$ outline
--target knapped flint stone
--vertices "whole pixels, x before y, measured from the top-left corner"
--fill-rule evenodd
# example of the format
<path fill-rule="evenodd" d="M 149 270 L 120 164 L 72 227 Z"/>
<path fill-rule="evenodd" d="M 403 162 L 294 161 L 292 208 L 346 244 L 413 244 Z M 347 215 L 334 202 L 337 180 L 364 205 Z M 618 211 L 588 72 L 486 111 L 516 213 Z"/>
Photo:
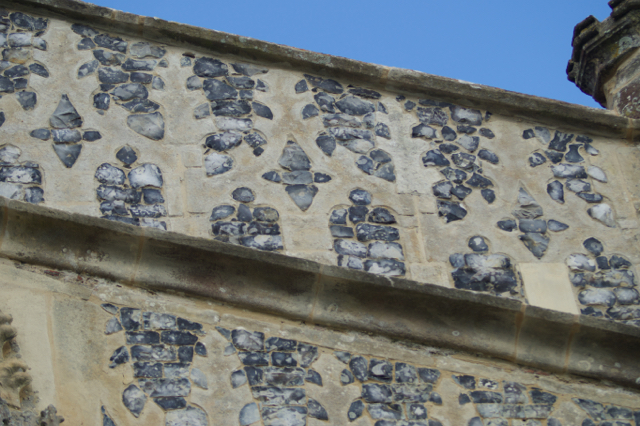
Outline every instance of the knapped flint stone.
<path fill-rule="evenodd" d="M 640 309 L 636 308 L 626 307 L 615 307 L 607 309 L 606 313 L 606 317 L 611 319 L 627 321 L 636 320 L 632 324 L 637 325 L 637 320 L 640 319 Z"/>
<path fill-rule="evenodd" d="M 151 74 L 140 72 L 132 72 L 130 76 L 130 81 L 133 83 L 150 84 L 153 80 L 154 76 Z"/>
<path fill-rule="evenodd" d="M 37 168 L 18 166 L 11 167 L 0 167 L 0 182 L 5 182 L 27 184 L 35 183 L 36 184 L 42 184 L 42 178 L 41 173 Z"/>
<path fill-rule="evenodd" d="M 430 383 L 435 384 L 438 380 L 440 376 L 440 372 L 438 370 L 434 369 L 423 368 L 419 368 L 418 370 L 418 374 L 420 378 L 420 380 L 426 383 Z"/>
<path fill-rule="evenodd" d="M 124 189 L 114 186 L 100 185 L 97 190 L 96 193 L 99 199 L 110 201 L 123 201 L 132 204 L 139 203 L 141 199 L 141 193 L 135 190 L 130 188 Z"/>
<path fill-rule="evenodd" d="M 125 55 L 118 53 L 113 53 L 100 49 L 93 51 L 93 55 L 97 61 L 104 66 L 121 65 L 125 59 Z"/>
<path fill-rule="evenodd" d="M 360 400 L 355 400 L 350 406 L 348 412 L 348 416 L 349 422 L 352 422 L 362 416 L 365 407 L 364 403 Z"/>
<path fill-rule="evenodd" d="M 627 260 L 619 256 L 615 255 L 614 254 L 611 258 L 610 263 L 612 268 L 615 269 L 626 269 L 632 266 L 630 262 Z"/>
<path fill-rule="evenodd" d="M 301 115 L 302 113 L 302 118 L 305 119 L 311 118 L 319 115 L 319 111 L 318 109 L 315 105 L 311 104 L 307 104 L 303 109 Z"/>
<path fill-rule="evenodd" d="M 565 230 L 569 228 L 569 225 L 563 223 L 555 220 L 549 220 L 547 223 L 548 229 L 553 232 L 560 232 Z"/>
<path fill-rule="evenodd" d="M 549 144 L 549 148 L 561 152 L 565 152 L 567 144 L 574 138 L 574 134 L 569 134 L 558 131 L 557 130 L 552 141 Z"/>
<path fill-rule="evenodd" d="M 25 66 L 21 65 L 16 65 L 4 71 L 5 78 L 6 77 L 14 79 L 18 77 L 22 77 L 26 76 L 30 73 L 29 69 Z"/>
<path fill-rule="evenodd" d="M 465 388 L 465 389 L 469 389 L 472 390 L 476 388 L 476 381 L 474 377 L 473 376 L 465 375 L 453 375 L 452 377 L 456 383 Z"/>
<path fill-rule="evenodd" d="M 605 256 L 597 256 L 595 260 L 598 268 L 602 270 L 607 270 L 611 269 L 610 262 L 609 264 L 609 259 Z"/>
<path fill-rule="evenodd" d="M 29 65 L 29 69 L 31 73 L 38 75 L 44 78 L 48 78 L 49 77 L 49 73 L 45 67 L 39 64 L 35 63 Z"/>
<path fill-rule="evenodd" d="M 349 115 L 356 116 L 360 116 L 374 112 L 375 108 L 374 104 L 368 101 L 363 100 L 357 97 L 350 95 L 336 102 L 336 107 L 342 112 Z"/>
<path fill-rule="evenodd" d="M 13 93 L 15 89 L 14 82 L 8 78 L 0 76 L 0 93 Z"/>
<path fill-rule="evenodd" d="M 385 124 L 380 122 L 375 125 L 375 131 L 376 135 L 387 139 L 391 139 L 391 135 L 389 127 Z"/>
<path fill-rule="evenodd" d="M 308 86 L 306 82 L 306 80 L 299 80 L 301 81 L 297 82 L 294 88 L 297 95 L 298 94 L 303 93 L 309 91 Z"/>
<path fill-rule="evenodd" d="M 404 258 L 402 247 L 399 243 L 385 243 L 377 241 L 368 245 L 368 249 L 367 256 L 372 259 L 393 259 L 402 261 Z"/>
<path fill-rule="evenodd" d="M 489 248 L 484 238 L 479 236 L 475 236 L 475 237 L 470 238 L 468 245 L 474 252 L 484 252 L 488 250 Z"/>
<path fill-rule="evenodd" d="M 444 126 L 442 130 L 442 136 L 445 141 L 454 141 L 457 137 L 457 135 L 455 131 L 451 128 L 447 126 Z"/>
<path fill-rule="evenodd" d="M 601 182 L 606 183 L 608 182 L 607 176 L 603 170 L 596 166 L 589 166 L 587 170 L 587 174 L 594 179 Z"/>
<path fill-rule="evenodd" d="M 146 403 L 147 397 L 143 391 L 133 384 L 132 384 L 124 390 L 122 397 L 123 402 L 126 408 L 137 418 L 142 411 Z"/>
<path fill-rule="evenodd" d="M 603 305 L 611 307 L 615 304 L 617 299 L 613 291 L 606 289 L 588 289 L 580 292 L 578 296 L 580 303 L 584 305 Z"/>
<path fill-rule="evenodd" d="M 615 288 L 614 291 L 618 301 L 621 305 L 627 305 L 636 304 L 639 298 L 640 300 L 640 295 L 637 290 L 629 288 Z"/>
<path fill-rule="evenodd" d="M 485 149 L 481 149 L 478 153 L 478 157 L 493 164 L 498 164 L 499 160 L 498 156 L 494 153 L 490 151 Z"/>
<path fill-rule="evenodd" d="M 376 99 L 376 100 L 381 98 L 381 94 L 373 90 L 362 88 L 351 88 L 348 90 L 351 94 L 365 98 L 372 99 Z"/>
<path fill-rule="evenodd" d="M 329 221 L 333 224 L 340 224 L 345 225 L 348 212 L 348 210 L 346 209 L 337 209 L 332 211 Z"/>
<path fill-rule="evenodd" d="M 266 367 L 263 369 L 265 381 L 268 384 L 274 386 L 304 386 L 305 371 L 301 368 L 292 368 L 288 367 L 280 368 L 284 366 L 278 366 L 274 367 Z M 280 354 L 292 359 L 293 361 L 292 353 L 287 353 L 285 354 L 281 353 Z M 272 356 L 276 354 L 275 352 Z"/>
<path fill-rule="evenodd" d="M 297 349 L 298 354 L 298 358 L 300 362 L 300 366 L 304 368 L 308 368 L 311 364 L 317 360 L 319 355 L 318 352 L 318 348 L 314 346 L 303 343 L 299 343 Z"/>
<path fill-rule="evenodd" d="M 429 150 L 422 158 L 423 165 L 426 167 L 431 166 L 450 166 L 450 161 L 442 154 L 440 150 L 436 149 L 434 150 Z"/>
<path fill-rule="evenodd" d="M 264 351 L 264 334 L 260 332 L 250 332 L 245 330 L 239 329 L 234 329 L 231 334 L 231 340 L 234 345 L 238 350 L 247 351 Z"/>
<path fill-rule="evenodd" d="M 580 192 L 587 192 L 591 191 L 591 184 L 585 181 L 578 179 L 569 179 L 571 180 L 567 180 L 566 184 L 568 189 L 572 191 L 577 193 Z"/>
<path fill-rule="evenodd" d="M 30 92 L 25 91 L 21 92 L 18 92 L 16 96 L 18 101 L 23 109 L 23 110 L 28 111 L 34 109 L 37 103 L 37 96 L 35 92 Z"/>
<path fill-rule="evenodd" d="M 78 145 L 72 144 L 71 145 L 65 144 L 54 144 L 53 148 L 55 152 L 58 157 L 67 168 L 71 168 L 77 160 L 80 154 L 82 149 L 82 145 Z"/>
<path fill-rule="evenodd" d="M 437 200 L 438 213 L 439 217 L 443 217 L 445 219 L 445 223 L 449 223 L 453 221 L 462 220 L 467 214 L 467 210 L 459 203 L 441 200 Z"/>
<path fill-rule="evenodd" d="M 473 169 L 476 156 L 469 154 L 460 152 L 462 153 L 456 153 L 451 156 L 452 160 L 456 166 L 462 169 Z"/>
<path fill-rule="evenodd" d="M 203 389 L 208 389 L 208 382 L 205 375 L 204 374 L 201 370 L 197 368 L 193 368 L 191 371 L 190 376 L 191 381 L 197 386 Z"/>
<path fill-rule="evenodd" d="M 330 230 L 332 237 L 337 238 L 353 238 L 355 235 L 353 228 L 349 227 L 336 225 L 332 225 L 331 227 L 330 225 Z"/>
<path fill-rule="evenodd" d="M 357 223 L 364 222 L 369 211 L 366 206 L 361 206 L 358 205 L 350 207 L 348 210 L 349 212 L 349 219 L 353 224 Z"/>
<path fill-rule="evenodd" d="M 349 384 L 354 383 L 354 375 L 349 370 L 345 369 L 343 369 L 341 373 L 340 380 L 341 384 L 344 386 Z"/>
<path fill-rule="evenodd" d="M 24 196 L 22 187 L 21 185 L 6 183 L 0 183 L 0 195 L 6 198 L 13 199 L 22 200 Z"/>
<path fill-rule="evenodd" d="M 329 129 L 329 133 L 338 140 L 345 141 L 356 139 L 365 139 L 371 141 L 374 137 L 371 131 L 369 130 L 356 129 L 351 127 L 332 127 Z M 369 150 L 362 152 L 359 153 L 365 153 Z"/>
<path fill-rule="evenodd" d="M 368 379 L 368 364 L 365 358 L 359 356 L 350 358 L 349 365 L 351 371 L 354 375 L 359 381 L 364 382 Z"/>
<path fill-rule="evenodd" d="M 348 140 L 339 140 L 340 145 L 355 153 L 360 154 L 365 154 L 375 147 L 375 143 L 371 140 L 365 139 L 354 139 Z"/>
<path fill-rule="evenodd" d="M 479 143 L 479 137 L 475 136 L 472 136 L 464 135 L 457 140 L 457 143 L 464 147 L 464 148 L 470 152 L 474 152 L 478 147 Z"/>
<path fill-rule="evenodd" d="M 609 205 L 603 203 L 590 208 L 587 211 L 590 216 L 604 224 L 606 226 L 612 228 L 616 228 L 616 223 L 614 217 L 613 211 Z"/>
<path fill-rule="evenodd" d="M 79 43 L 78 41 L 77 49 L 81 51 L 84 50 L 90 50 L 96 47 L 95 43 L 89 38 L 83 38 Z"/>
<path fill-rule="evenodd" d="M 159 397 L 152 400 L 161 408 L 166 411 L 182 409 L 187 406 L 187 402 L 184 398 L 180 397 Z"/>
<path fill-rule="evenodd" d="M 130 53 L 133 57 L 141 59 L 146 57 L 161 58 L 167 53 L 165 49 L 147 42 L 138 42 L 131 45 L 130 49 Z"/>
<path fill-rule="evenodd" d="M 488 391 L 473 391 L 469 394 L 474 404 L 498 403 L 499 404 L 503 402 L 503 397 L 501 393 Z M 537 404 L 538 402 L 533 401 Z"/>
<path fill-rule="evenodd" d="M 323 92 L 320 92 L 313 96 L 315 100 L 321 110 L 330 113 L 335 113 L 335 99 L 331 96 Z"/>
<path fill-rule="evenodd" d="M 129 172 L 128 176 L 132 187 L 135 188 L 139 188 L 151 186 L 151 187 L 160 188 L 163 186 L 163 179 L 161 171 L 155 164 L 145 163 Z"/>
<path fill-rule="evenodd" d="M 403 410 L 401 404 L 369 404 L 367 407 L 368 412 L 373 419 L 381 419 L 400 420 L 403 416 Z M 388 422 L 384 421 L 382 422 L 376 422 L 376 426 L 385 426 L 386 423 L 389 423 L 389 426 L 397 424 L 395 422 Z M 384 425 L 379 424 L 384 422 Z"/>
<path fill-rule="evenodd" d="M 0 149 L 0 163 L 11 164 L 16 163 L 22 152 L 19 148 L 13 145 L 7 145 Z M 35 130 L 31 132 L 31 136 L 34 136 L 33 132 L 37 132 Z M 40 130 L 45 130 L 44 128 Z"/>
<path fill-rule="evenodd" d="M 312 205 L 313 199 L 318 192 L 318 188 L 314 185 L 288 185 L 284 188 L 289 196 L 300 209 L 300 210 L 305 211 Z"/>
<path fill-rule="evenodd" d="M 119 69 L 106 67 L 102 67 L 98 69 L 98 78 L 101 83 L 110 84 L 117 84 L 126 83 L 129 79 L 129 74 Z"/>
<path fill-rule="evenodd" d="M 365 156 L 360 156 L 356 161 L 356 166 L 364 172 L 371 175 L 375 172 L 375 168 L 373 160 Z"/>
<path fill-rule="evenodd" d="M 416 107 L 416 103 L 413 102 L 409 100 L 408 100 L 404 103 L 404 107 L 406 111 L 410 111 L 414 109 Z"/>
<path fill-rule="evenodd" d="M 536 167 L 543 164 L 547 161 L 546 157 L 541 154 L 536 152 L 530 156 L 528 160 L 529 162 L 530 167 Z"/>
<path fill-rule="evenodd" d="M 446 113 L 443 109 L 437 107 L 425 108 L 418 107 L 416 112 L 419 120 L 423 123 L 428 125 L 432 125 L 445 126 L 448 121 L 448 117 Z"/>
<path fill-rule="evenodd" d="M 78 130 L 74 129 L 54 129 L 52 132 L 54 142 L 59 143 L 74 143 L 82 141 L 82 134 Z"/>
<path fill-rule="evenodd" d="M 110 368 L 114 368 L 118 365 L 128 362 L 130 358 L 126 346 L 122 346 L 116 349 L 110 358 L 111 362 L 109 366 Z"/>
<path fill-rule="evenodd" d="M 239 146 L 242 141 L 242 134 L 232 131 L 226 131 L 228 132 L 214 134 L 207 137 L 205 141 L 205 146 L 219 152 L 224 152 Z"/>
<path fill-rule="evenodd" d="M 115 215 L 128 216 L 129 214 L 126 208 L 124 201 L 118 200 L 112 201 L 105 201 L 101 202 L 100 206 L 100 210 L 103 214 L 108 215 Z"/>
<path fill-rule="evenodd" d="M 116 158 L 128 166 L 134 163 L 137 159 L 137 155 L 132 148 L 128 146 L 123 146 L 116 154 Z"/>
<path fill-rule="evenodd" d="M 150 139 L 155 140 L 161 140 L 164 136 L 164 120 L 162 114 L 158 112 L 148 114 L 143 114 L 131 115 L 127 117 L 127 125 L 137 133 Z"/>
<path fill-rule="evenodd" d="M 412 128 L 412 138 L 419 138 L 419 137 L 427 139 L 432 139 L 437 137 L 437 133 L 435 129 L 425 124 L 422 123 L 417 126 Z"/>
<path fill-rule="evenodd" d="M 129 72 L 134 71 L 152 71 L 155 67 L 157 65 L 157 61 L 153 60 L 136 60 L 129 58 L 122 65 L 122 69 Z M 133 80 L 133 75 L 138 73 L 132 73 L 132 82 Z M 151 80 L 147 81 L 150 82 Z"/>
<path fill-rule="evenodd" d="M 333 179 L 328 174 L 320 173 L 314 173 L 313 178 L 313 182 L 316 183 L 325 183 L 330 181 Z"/>
<path fill-rule="evenodd" d="M 77 24 L 72 24 L 71 28 L 73 32 L 82 36 L 83 37 L 89 37 L 91 38 L 99 34 L 97 31 L 90 27 L 80 24 L 75 23 Z"/>
<path fill-rule="evenodd" d="M 573 254 L 568 257 L 566 262 L 568 267 L 573 271 L 580 271 L 584 270 L 594 272 L 596 268 L 595 262 L 583 254 Z"/>
<path fill-rule="evenodd" d="M 476 173 L 475 172 L 472 176 L 466 183 L 470 186 L 474 188 L 485 188 L 493 186 L 493 183 L 488 179 Z"/>
<path fill-rule="evenodd" d="M 557 164 L 561 162 L 564 158 L 564 154 L 562 152 L 558 152 L 549 150 L 546 150 L 545 153 L 548 158 L 553 164 Z"/>
<path fill-rule="evenodd" d="M 331 156 L 336 147 L 336 139 L 331 136 L 325 134 L 321 134 L 316 140 L 317 145 L 327 156 Z"/>
<path fill-rule="evenodd" d="M 296 142 L 288 141 L 279 160 L 279 165 L 285 169 L 292 171 L 301 170 L 310 170 L 311 166 L 310 161 L 306 154 Z"/>
<path fill-rule="evenodd" d="M 111 94 L 117 99 L 121 101 L 129 101 L 133 99 L 148 99 L 148 91 L 144 85 L 137 83 L 128 83 L 116 87 Z"/>
<path fill-rule="evenodd" d="M 211 106 L 212 112 L 215 116 L 234 117 L 240 117 L 247 114 L 251 113 L 251 106 L 247 101 L 243 100 L 221 100 L 217 101 L 211 102 Z"/>
<path fill-rule="evenodd" d="M 464 108 L 459 106 L 454 105 L 450 107 L 451 112 L 451 116 L 454 121 L 462 124 L 477 125 L 481 125 L 483 120 L 482 115 L 478 110 Z"/>
<path fill-rule="evenodd" d="M 551 167 L 555 178 L 563 178 L 580 179 L 587 178 L 587 174 L 583 166 L 580 166 L 568 164 L 560 164 Z"/>
<path fill-rule="evenodd" d="M 28 84 L 28 79 L 24 78 L 17 78 L 15 79 L 14 80 L 15 86 L 15 90 L 23 90 L 27 88 Z"/>
<path fill-rule="evenodd" d="M 248 77 L 258 74 L 263 73 L 267 73 L 268 69 L 249 64 L 243 63 L 232 63 L 231 65 L 236 72 Z"/>
<path fill-rule="evenodd" d="M 369 368 L 368 372 L 369 378 L 375 380 L 387 383 L 391 382 L 393 378 L 393 365 L 389 361 L 383 360 L 371 359 L 369 363 Z"/>
<path fill-rule="evenodd" d="M 481 192 L 482 197 L 487 201 L 487 203 L 491 204 L 495 201 L 496 197 L 495 193 L 493 190 L 489 189 L 482 189 Z"/>
<path fill-rule="evenodd" d="M 160 339 L 159 333 L 152 331 L 144 331 L 140 332 L 126 332 L 126 341 L 128 345 L 143 344 L 155 344 L 159 343 Z"/>
<path fill-rule="evenodd" d="M 580 155 L 578 151 L 581 145 L 577 144 L 573 144 L 569 145 L 569 152 L 565 154 L 565 158 L 567 162 L 574 163 L 579 163 L 584 162 L 584 158 Z"/>
<path fill-rule="evenodd" d="M 318 77 L 312 76 L 304 73 L 304 76 L 311 85 L 318 88 L 322 89 L 328 93 L 339 94 L 343 93 L 344 90 L 341 84 L 334 80 L 330 79 L 325 79 Z"/>
<path fill-rule="evenodd" d="M 295 406 L 291 407 L 262 407 L 262 419 L 265 426 L 279 426 L 283 425 L 292 426 L 306 426 L 307 411 L 307 407 Z"/>
<path fill-rule="evenodd" d="M 541 389 L 534 388 L 530 393 L 533 404 L 546 404 L 553 405 L 557 401 L 557 397 L 552 394 L 539 390 Z"/>
<path fill-rule="evenodd" d="M 193 406 L 187 406 L 186 409 L 169 411 L 165 417 L 165 426 L 208 426 L 207 414 L 200 408 Z"/>
<path fill-rule="evenodd" d="M 546 221 L 542 220 L 530 219 L 521 219 L 519 222 L 519 228 L 521 232 L 526 233 L 530 232 L 535 233 L 540 233 L 542 234 L 546 232 L 547 228 Z"/>
<path fill-rule="evenodd" d="M 108 110 L 110 105 L 110 101 L 111 99 L 108 93 L 99 93 L 94 96 L 93 106 L 98 109 L 103 110 Z"/>
<path fill-rule="evenodd" d="M 363 242 L 374 240 L 393 241 L 399 240 L 399 232 L 397 228 L 386 226 L 374 225 L 366 223 L 359 223 L 356 227 L 357 240 Z"/>
<path fill-rule="evenodd" d="M 50 130 L 46 129 L 37 129 L 30 132 L 30 136 L 36 138 L 40 139 L 45 141 L 50 139 L 51 135 L 51 134 Z"/>
<path fill-rule="evenodd" d="M 109 335 L 112 334 L 116 333 L 122 330 L 124 330 L 123 329 L 119 322 L 116 318 L 111 318 L 107 323 L 105 329 L 105 334 Z"/>
<path fill-rule="evenodd" d="M 250 425 L 259 421 L 260 419 L 260 411 L 257 404 L 254 402 L 247 404 L 241 409 L 239 416 L 239 422 L 241 426 L 245 426 Z"/>
<path fill-rule="evenodd" d="M 541 234 L 537 233 L 527 233 L 518 237 L 533 255 L 539 259 L 543 257 L 548 247 L 549 242 L 549 238 Z"/>
<path fill-rule="evenodd" d="M 224 76 L 228 75 L 228 66 L 221 61 L 220 60 L 206 57 L 202 57 L 195 60 L 195 64 L 193 68 L 193 72 L 198 76 L 207 78 Z"/>
<path fill-rule="evenodd" d="M 102 136 L 99 132 L 95 131 L 84 131 L 82 135 L 82 139 L 86 141 L 91 142 L 98 140 L 102 138 Z"/>
<path fill-rule="evenodd" d="M 533 219 L 539 217 L 543 215 L 543 209 L 537 202 L 525 189 L 521 187 L 518 194 L 518 201 L 519 207 L 512 212 L 515 217 L 519 219 Z"/>
<path fill-rule="evenodd" d="M 563 186 L 561 182 L 556 180 L 547 185 L 547 192 L 553 200 L 561 204 L 564 204 L 564 190 Z"/>
<path fill-rule="evenodd" d="M 406 268 L 404 263 L 391 259 L 381 259 L 379 260 L 365 260 L 364 267 L 365 271 L 376 274 L 394 276 L 403 276 L 406 272 Z"/>
<path fill-rule="evenodd" d="M 237 98 L 238 94 L 237 90 L 225 83 L 221 81 L 212 79 L 206 79 L 203 84 L 203 88 L 206 96 L 208 100 L 212 101 L 227 100 L 232 100 Z"/>
<path fill-rule="evenodd" d="M 183 54 L 183 55 L 180 60 L 180 66 L 183 67 L 191 66 L 192 62 L 191 59 L 192 58 L 186 55 L 188 54 Z"/>
<path fill-rule="evenodd" d="M 602 195 L 594 193 L 591 193 L 582 192 L 575 194 L 580 198 L 581 198 L 589 203 L 598 203 L 602 201 L 603 199 Z"/>
<path fill-rule="evenodd" d="M 362 385 L 362 397 L 365 402 L 370 403 L 392 403 L 393 397 L 392 389 L 389 385 L 379 384 L 367 384 Z"/>
<path fill-rule="evenodd" d="M 302 184 L 308 184 L 313 183 L 314 180 L 311 172 L 303 170 L 298 170 L 291 172 L 286 172 L 282 174 L 282 182 L 287 185 Z"/>
<path fill-rule="evenodd" d="M 213 234 L 217 236 L 221 235 L 234 236 L 244 235 L 245 233 L 246 224 L 241 222 L 234 221 L 230 222 L 224 222 L 220 221 L 212 224 L 212 230 Z M 224 241 L 228 241 L 226 238 Z"/>
<path fill-rule="evenodd" d="M 123 171 L 107 163 L 103 163 L 103 164 L 99 166 L 95 173 L 95 177 L 100 183 L 112 185 L 123 185 L 126 179 L 125 175 Z"/>
<path fill-rule="evenodd" d="M 457 128 L 458 133 L 468 134 L 472 134 L 476 132 L 477 130 L 476 128 L 471 126 L 465 125 L 458 125 Z"/>
<path fill-rule="evenodd" d="M 454 169 L 450 167 L 446 167 L 445 169 L 440 170 L 440 174 L 441 173 L 449 180 L 454 183 L 460 184 L 466 179 L 467 175 L 464 171 L 456 169 Z"/>
<path fill-rule="evenodd" d="M 242 370 L 237 370 L 232 372 L 231 377 L 231 384 L 234 389 L 239 387 L 247 383 L 247 377 L 244 371 Z M 263 371 L 259 369 L 255 369 L 255 370 L 259 370 L 261 372 Z M 244 367 L 247 368 L 253 368 L 251 367 Z"/>
<path fill-rule="evenodd" d="M 482 426 L 484 425 L 480 417 L 475 417 L 471 418 L 467 426 Z M 495 426 L 500 426 L 498 425 L 497 425 Z"/>
<path fill-rule="evenodd" d="M 344 114 L 338 113 L 340 114 L 329 114 L 323 115 L 323 125 L 326 127 L 330 127 L 337 126 L 359 128 L 362 124 L 357 118 Z"/>
<path fill-rule="evenodd" d="M 197 76 L 193 75 L 194 76 L 191 76 L 187 79 L 186 84 L 187 89 L 191 91 L 196 90 L 203 88 L 203 84 L 201 79 Z"/>
<path fill-rule="evenodd" d="M 304 389 L 296 388 L 283 388 L 272 386 L 259 386 L 250 388 L 254 398 L 264 405 L 270 406 L 279 405 L 300 405 L 306 398 L 306 393 Z"/>

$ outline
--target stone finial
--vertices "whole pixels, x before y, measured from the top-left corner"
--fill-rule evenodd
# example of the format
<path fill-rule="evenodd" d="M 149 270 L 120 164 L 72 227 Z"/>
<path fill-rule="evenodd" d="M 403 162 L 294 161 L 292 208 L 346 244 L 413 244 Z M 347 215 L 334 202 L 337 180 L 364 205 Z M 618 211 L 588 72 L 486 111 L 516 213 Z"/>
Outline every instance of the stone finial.
<path fill-rule="evenodd" d="M 628 118 L 640 118 L 640 50 L 640 3 L 633 0 L 610 0 L 609 5 L 612 9 L 611 16 L 601 22 L 591 15 L 575 27 L 572 42 L 573 50 L 572 57 L 568 64 L 567 71 L 569 80 L 573 82 L 583 91 L 603 106 Z"/>

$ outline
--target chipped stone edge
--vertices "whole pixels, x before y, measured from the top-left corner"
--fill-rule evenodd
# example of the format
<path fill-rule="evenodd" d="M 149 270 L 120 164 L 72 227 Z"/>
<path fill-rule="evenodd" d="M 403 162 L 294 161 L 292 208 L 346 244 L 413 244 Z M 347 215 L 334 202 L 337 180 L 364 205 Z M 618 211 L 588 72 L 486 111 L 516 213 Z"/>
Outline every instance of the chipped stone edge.
<path fill-rule="evenodd" d="M 149 228 L 142 228 L 89 216 L 66 212 L 0 197 L 0 256 L 18 261 L 93 275 L 156 291 L 179 293 L 191 297 L 202 297 L 243 308 L 339 329 L 348 329 L 426 344 L 478 353 L 561 374 L 574 374 L 617 383 L 630 388 L 640 388 L 640 364 L 636 361 L 640 348 L 640 329 L 596 318 L 569 314 L 526 305 L 518 301 L 356 271 L 287 256 Z"/>
<path fill-rule="evenodd" d="M 244 61 L 258 61 L 289 69 L 324 75 L 377 88 L 411 95 L 437 98 L 469 107 L 475 107 L 510 116 L 566 128 L 573 128 L 606 137 L 640 141 L 640 120 L 627 119 L 612 112 L 524 94 L 405 69 L 383 66 L 276 44 L 236 35 L 168 21 L 157 18 L 145 17 L 91 4 L 78 0 L 0 0 L 0 6 L 34 13 L 54 16 L 59 19 L 87 24 L 136 37 L 140 37 L 186 48 L 191 47 L 217 53 L 239 56 Z"/>

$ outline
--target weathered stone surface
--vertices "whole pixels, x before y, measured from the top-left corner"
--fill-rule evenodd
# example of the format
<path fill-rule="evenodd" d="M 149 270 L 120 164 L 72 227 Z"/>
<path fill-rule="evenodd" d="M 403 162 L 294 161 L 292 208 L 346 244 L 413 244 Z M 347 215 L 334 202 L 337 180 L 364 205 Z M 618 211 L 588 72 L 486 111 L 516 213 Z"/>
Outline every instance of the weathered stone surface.
<path fill-rule="evenodd" d="M 473 152 L 478 148 L 479 144 L 479 137 L 475 136 L 472 136 L 464 135 L 457 140 L 457 143 L 464 147 L 464 148 L 470 152 Z"/>
<path fill-rule="evenodd" d="M 311 205 L 315 196 L 318 192 L 318 188 L 314 185 L 289 185 L 284 188 L 289 196 L 294 202 L 302 211 L 306 211 Z"/>
<path fill-rule="evenodd" d="M 412 129 L 412 137 L 417 138 L 422 137 L 420 138 L 431 139 L 437 137 L 437 133 L 435 129 L 425 124 L 420 124 Z"/>
<path fill-rule="evenodd" d="M 459 203 L 447 201 L 437 200 L 438 213 L 439 217 L 444 217 L 445 223 L 449 223 L 453 221 L 462 220 L 467 214 L 467 210 Z"/>
<path fill-rule="evenodd" d="M 482 125 L 482 114 L 477 110 L 464 108 L 459 106 L 451 106 L 451 116 L 453 120 L 461 124 L 478 125 Z"/>
<path fill-rule="evenodd" d="M 138 387 L 133 384 L 126 388 L 122 395 L 122 399 L 125 406 L 136 418 L 139 416 L 143 409 L 147 399 L 147 396 Z"/>
<path fill-rule="evenodd" d="M 59 144 L 57 143 L 53 145 L 54 151 L 58 157 L 67 168 L 71 168 L 77 160 L 80 154 L 82 149 L 82 145 L 77 145 Z"/>
<path fill-rule="evenodd" d="M 363 100 L 358 97 L 352 96 L 350 95 L 336 102 L 336 107 L 342 112 L 349 115 L 356 116 L 362 116 L 366 114 L 374 112 L 375 108 L 374 104 L 368 101 Z"/>
<path fill-rule="evenodd" d="M 608 227 L 615 228 L 616 224 L 613 211 L 609 205 L 602 203 L 588 209 L 588 214 L 593 218 L 599 221 Z"/>
<path fill-rule="evenodd" d="M 519 238 L 535 257 L 539 258 L 543 257 L 548 247 L 549 242 L 549 238 L 541 234 L 537 233 L 525 233 L 524 235 L 520 235 Z"/>
<path fill-rule="evenodd" d="M 193 406 L 189 406 L 184 409 L 180 410 L 169 411 L 165 417 L 165 426 L 208 426 L 207 414 L 200 408 Z"/>

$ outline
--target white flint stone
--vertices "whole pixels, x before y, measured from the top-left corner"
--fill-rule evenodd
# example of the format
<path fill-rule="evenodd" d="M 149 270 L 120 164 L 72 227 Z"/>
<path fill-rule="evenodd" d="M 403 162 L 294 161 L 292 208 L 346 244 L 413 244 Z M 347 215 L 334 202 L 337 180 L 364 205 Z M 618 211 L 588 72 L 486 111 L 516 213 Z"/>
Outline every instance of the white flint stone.
<path fill-rule="evenodd" d="M 595 179 L 601 182 L 606 183 L 608 182 L 605 172 L 600 168 L 596 166 L 590 166 L 587 171 L 587 174 L 594 179 Z"/>
<path fill-rule="evenodd" d="M 368 257 L 374 259 L 379 259 L 383 258 L 400 260 L 404 260 L 404 257 L 401 244 L 395 243 L 386 243 L 378 241 L 369 245 L 368 252 Z"/>
<path fill-rule="evenodd" d="M 608 227 L 615 228 L 616 224 L 613 211 L 609 205 L 602 203 L 604 204 L 599 204 L 589 209 L 588 210 L 588 214 L 593 218 L 601 222 Z"/>
<path fill-rule="evenodd" d="M 222 117 L 218 117 L 215 119 L 217 128 L 223 131 L 230 130 L 236 130 L 242 132 L 250 130 L 253 128 L 253 123 L 251 119 L 244 118 Z"/>
<path fill-rule="evenodd" d="M 196 385 L 204 389 L 208 389 L 208 384 L 207 379 L 203 372 L 197 368 L 193 368 L 191 371 L 191 381 Z"/>
<path fill-rule="evenodd" d="M 21 155 L 21 150 L 17 147 L 12 145 L 8 145 L 0 149 L 0 161 L 4 163 L 15 163 Z"/>
<path fill-rule="evenodd" d="M 204 163 L 207 175 L 215 175 L 224 173 L 230 169 L 233 164 L 233 160 L 230 156 L 222 154 L 215 153 L 211 153 L 205 157 Z"/>
<path fill-rule="evenodd" d="M 20 185 L 12 184 L 13 183 L 0 182 L 0 196 L 5 197 L 11 199 L 23 199 L 23 193 L 22 189 Z"/>
<path fill-rule="evenodd" d="M 200 408 L 192 406 L 188 406 L 187 408 L 180 410 L 176 410 L 167 412 L 165 418 L 165 426 L 208 426 L 208 421 L 206 413 Z"/>
<path fill-rule="evenodd" d="M 584 270 L 591 271 L 595 271 L 596 265 L 594 261 L 583 254 L 573 254 L 568 257 L 566 262 L 568 267 L 573 271 L 579 271 Z"/>
<path fill-rule="evenodd" d="M 163 180 L 161 170 L 154 164 L 146 163 L 129 172 L 129 179 L 133 188 L 140 188 L 149 186 L 159 188 L 163 187 Z"/>

